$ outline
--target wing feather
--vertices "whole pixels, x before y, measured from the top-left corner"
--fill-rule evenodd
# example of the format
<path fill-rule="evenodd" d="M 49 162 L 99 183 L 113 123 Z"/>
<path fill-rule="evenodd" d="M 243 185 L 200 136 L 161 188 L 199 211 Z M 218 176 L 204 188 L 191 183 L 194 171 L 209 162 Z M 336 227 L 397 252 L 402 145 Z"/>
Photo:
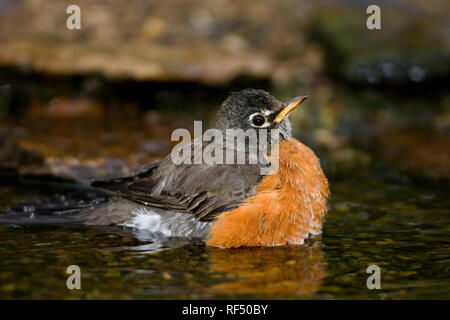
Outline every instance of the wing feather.
<path fill-rule="evenodd" d="M 234 209 L 244 200 L 254 194 L 256 186 L 262 178 L 259 165 L 208 165 L 204 164 L 196 165 L 183 164 L 175 165 L 168 157 L 163 160 L 148 165 L 135 175 L 106 181 L 94 181 L 91 186 L 113 193 L 118 196 L 141 204 L 165 209 L 193 214 L 197 220 L 210 221 L 220 213 Z"/>

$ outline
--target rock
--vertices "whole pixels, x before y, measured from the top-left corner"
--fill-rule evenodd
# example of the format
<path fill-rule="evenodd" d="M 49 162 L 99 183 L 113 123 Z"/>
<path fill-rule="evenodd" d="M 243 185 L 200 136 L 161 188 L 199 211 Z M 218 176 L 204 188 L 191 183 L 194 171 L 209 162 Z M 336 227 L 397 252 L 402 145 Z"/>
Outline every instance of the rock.
<path fill-rule="evenodd" d="M 48 0 L 21 1 L 12 6 L 5 7 L 0 25 L 0 64 L 58 75 L 99 73 L 115 79 L 126 79 L 168 81 L 189 81 L 210 84 L 226 84 L 243 74 L 258 78 L 271 79 L 281 67 L 293 80 L 297 72 L 305 67 L 302 57 L 306 46 L 302 27 L 314 6 L 306 3 L 300 6 L 293 0 L 278 3 L 266 0 L 259 1 L 257 6 L 249 6 L 246 1 L 214 2 L 203 0 L 176 2 L 119 1 L 81 0 L 76 2 L 81 9 L 81 30 L 70 30 L 66 29 L 66 11 L 67 3 Z"/>
<path fill-rule="evenodd" d="M 42 155 L 32 150 L 23 149 L 16 143 L 9 140 L 5 137 L 0 135 L 0 167 L 3 169 L 7 169 L 33 165 L 41 165 L 44 163 L 44 159 Z"/>
<path fill-rule="evenodd" d="M 437 115 L 433 117 L 432 123 L 433 127 L 437 130 L 444 133 L 450 134 L 450 110 L 445 112 Z"/>
<path fill-rule="evenodd" d="M 325 50 L 327 71 L 336 78 L 343 79 L 350 83 L 370 86 L 381 85 L 402 85 L 437 82 L 450 78 L 450 41 L 448 35 L 450 28 L 448 19 L 449 5 L 448 1 L 437 1 L 436 5 L 440 6 L 442 10 L 430 10 L 419 1 L 413 1 L 407 5 L 397 6 L 393 3 L 386 2 L 381 5 L 381 30 L 369 30 L 366 26 L 366 19 L 369 15 L 365 14 L 365 6 L 348 6 L 342 5 L 320 10 L 315 17 L 311 25 L 312 36 L 324 46 Z"/>
<path fill-rule="evenodd" d="M 104 109 L 100 105 L 100 104 L 88 99 L 84 98 L 70 99 L 66 97 L 57 97 L 52 99 L 43 108 L 43 105 L 38 103 L 34 103 L 26 110 L 30 117 L 39 117 L 41 116 L 51 118 L 62 118 L 66 119 L 71 118 L 78 119 L 104 116 Z"/>
<path fill-rule="evenodd" d="M 88 184 L 92 178 L 101 179 L 128 175 L 140 168 L 140 166 L 161 158 L 170 152 L 171 147 L 170 136 L 172 131 L 176 128 L 174 122 L 166 115 L 159 114 L 155 111 L 151 112 L 152 116 L 140 117 L 123 113 L 111 114 L 107 117 L 103 117 L 105 106 L 90 100 L 73 100 L 56 98 L 47 103 L 41 104 L 36 102 L 21 121 L 3 119 L 0 134 L 0 169 L 13 169 L 22 175 L 30 175 L 38 177 L 56 177 Z M 192 120 L 185 116 L 182 120 L 178 118 L 176 124 L 189 128 Z M 152 124 L 147 124 L 150 117 Z"/>
<path fill-rule="evenodd" d="M 404 172 L 414 176 L 440 180 L 450 180 L 450 137 L 440 132 L 425 130 L 415 130 L 400 130 L 391 132 L 377 138 L 378 149 L 381 150 L 380 155 L 383 160 Z"/>

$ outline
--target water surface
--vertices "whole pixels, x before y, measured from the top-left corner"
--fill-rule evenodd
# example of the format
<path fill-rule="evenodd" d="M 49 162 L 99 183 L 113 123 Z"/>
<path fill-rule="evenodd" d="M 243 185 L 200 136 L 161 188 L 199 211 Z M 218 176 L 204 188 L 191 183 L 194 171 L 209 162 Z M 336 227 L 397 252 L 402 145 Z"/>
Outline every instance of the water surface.
<path fill-rule="evenodd" d="M 162 299 L 239 298 L 293 299 L 450 299 L 449 254 L 449 215 L 448 184 L 432 183 L 423 184 L 379 169 L 365 169 L 350 174 L 330 176 L 332 196 L 322 236 L 311 239 L 303 246 L 288 246 L 269 248 L 222 249 L 205 247 L 201 244 L 179 239 L 155 239 L 150 235 L 121 227 L 93 228 L 74 226 L 0 224 L 0 298 L 5 299 Z M 74 184 L 43 184 L 17 180 L 13 183 L 4 183 L 0 188 L 0 203 L 4 211 L 7 206 L 44 201 L 75 201 L 96 199 L 98 194 Z M 68 290 L 66 286 L 66 267 L 73 264 L 80 266 L 82 274 L 82 290 Z M 368 290 L 366 268 L 373 263 L 381 268 L 381 290 Z"/>

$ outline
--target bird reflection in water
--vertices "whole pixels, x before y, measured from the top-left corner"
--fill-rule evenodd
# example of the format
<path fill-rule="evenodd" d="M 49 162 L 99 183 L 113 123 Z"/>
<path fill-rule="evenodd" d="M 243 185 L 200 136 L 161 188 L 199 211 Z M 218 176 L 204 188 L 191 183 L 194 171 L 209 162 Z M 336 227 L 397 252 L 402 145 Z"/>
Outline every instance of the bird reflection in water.
<path fill-rule="evenodd" d="M 300 246 L 296 245 L 273 247 L 224 249 L 208 248 L 212 272 L 226 272 L 231 281 L 214 285 L 211 289 L 219 293 L 244 294 L 254 294 L 307 295 L 313 294 L 319 290 L 322 280 L 326 275 L 326 261 L 322 251 L 320 236 L 308 240 L 305 244 Z"/>

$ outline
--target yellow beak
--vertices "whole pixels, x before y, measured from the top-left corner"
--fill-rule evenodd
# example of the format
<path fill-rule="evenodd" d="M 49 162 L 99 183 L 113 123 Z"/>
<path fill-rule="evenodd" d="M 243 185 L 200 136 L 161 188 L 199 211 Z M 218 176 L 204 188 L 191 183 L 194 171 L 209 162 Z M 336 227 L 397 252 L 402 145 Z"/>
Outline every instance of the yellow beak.
<path fill-rule="evenodd" d="M 279 123 L 293 110 L 301 103 L 309 97 L 308 95 L 301 95 L 286 101 L 282 104 L 283 108 L 281 112 L 277 115 L 275 119 L 275 123 Z"/>

